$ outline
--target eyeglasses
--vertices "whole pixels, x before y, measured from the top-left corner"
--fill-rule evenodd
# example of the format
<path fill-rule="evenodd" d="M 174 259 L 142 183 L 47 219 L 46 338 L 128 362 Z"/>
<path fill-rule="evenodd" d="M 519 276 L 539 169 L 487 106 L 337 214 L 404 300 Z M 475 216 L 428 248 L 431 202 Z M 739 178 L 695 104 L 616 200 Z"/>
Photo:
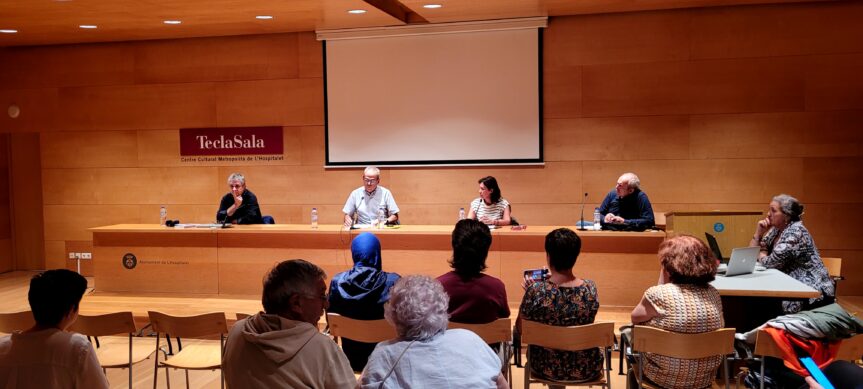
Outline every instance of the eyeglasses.
<path fill-rule="evenodd" d="M 372 184 L 378 182 L 379 178 L 375 178 L 369 179 L 371 178 L 366 178 L 364 177 L 363 179 L 364 183 L 368 184 Z"/>

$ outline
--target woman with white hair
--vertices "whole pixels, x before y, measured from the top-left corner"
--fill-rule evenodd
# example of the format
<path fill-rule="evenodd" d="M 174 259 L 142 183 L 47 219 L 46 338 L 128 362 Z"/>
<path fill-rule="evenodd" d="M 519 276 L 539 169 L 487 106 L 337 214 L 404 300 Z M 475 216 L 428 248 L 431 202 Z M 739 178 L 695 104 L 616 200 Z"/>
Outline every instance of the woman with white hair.
<path fill-rule="evenodd" d="M 804 301 L 782 301 L 783 311 L 789 314 L 812 309 L 835 302 L 835 287 L 821 259 L 812 237 L 802 223 L 803 205 L 795 198 L 786 194 L 781 194 L 774 197 L 769 205 L 768 216 L 758 222 L 755 233 L 749 246 L 760 246 L 759 262 L 768 268 L 776 268 L 803 283 L 821 292 L 821 296 Z"/>
<path fill-rule="evenodd" d="M 395 328 L 399 337 L 379 344 L 371 355 L 360 379 L 361 388 L 441 388 L 445 389 L 466 388 L 507 388 L 508 384 L 502 374 L 500 359 L 482 339 L 471 331 L 460 329 L 447 330 L 448 320 L 448 296 L 439 282 L 429 277 L 415 275 L 401 278 L 390 292 L 390 298 L 385 307 L 385 317 Z"/>

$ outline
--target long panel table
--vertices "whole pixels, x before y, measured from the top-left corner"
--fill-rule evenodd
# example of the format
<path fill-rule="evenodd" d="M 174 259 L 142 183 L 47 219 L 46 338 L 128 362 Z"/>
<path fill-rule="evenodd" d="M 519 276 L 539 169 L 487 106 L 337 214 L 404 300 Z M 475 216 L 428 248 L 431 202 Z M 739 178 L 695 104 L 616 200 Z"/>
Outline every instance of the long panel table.
<path fill-rule="evenodd" d="M 260 296 L 263 275 L 277 262 L 285 259 L 302 258 L 321 266 L 330 275 L 351 268 L 350 241 L 356 235 L 367 230 L 374 233 L 381 239 L 383 269 L 403 274 L 424 274 L 435 277 L 450 270 L 448 261 L 451 256 L 451 225 L 403 225 L 396 229 L 366 230 L 347 230 L 335 225 L 320 225 L 316 230 L 307 225 L 269 225 L 237 226 L 226 229 L 173 228 L 141 224 L 122 224 L 92 228 L 96 291 L 119 292 L 241 295 Z M 594 280 L 598 286 L 600 302 L 604 306 L 635 306 L 646 288 L 656 283 L 659 269 L 656 251 L 666 235 L 662 231 L 633 232 L 577 231 L 582 240 L 582 251 L 574 270 L 581 277 Z M 508 228 L 493 230 L 493 242 L 487 261 L 487 273 L 504 280 L 510 303 L 519 304 L 522 294 L 521 283 L 523 270 L 545 266 L 544 237 L 556 226 L 531 226 L 525 231 L 514 231 Z"/>

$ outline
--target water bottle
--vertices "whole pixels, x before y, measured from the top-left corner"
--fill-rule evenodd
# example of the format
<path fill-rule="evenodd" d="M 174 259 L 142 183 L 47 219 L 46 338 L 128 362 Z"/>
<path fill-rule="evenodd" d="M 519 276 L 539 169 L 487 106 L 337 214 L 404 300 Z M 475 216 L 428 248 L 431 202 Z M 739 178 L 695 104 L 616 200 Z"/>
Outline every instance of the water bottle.
<path fill-rule="evenodd" d="M 164 226 L 166 225 L 167 217 L 167 210 L 165 206 L 161 206 L 160 209 L 160 225 Z"/>
<path fill-rule="evenodd" d="M 377 228 L 380 229 L 384 227 L 386 223 L 386 218 L 387 220 L 385 209 L 382 205 L 379 209 L 378 213 L 377 224 Z"/>
<path fill-rule="evenodd" d="M 599 208 L 596 208 L 593 215 L 593 224 L 594 230 L 598 230 L 597 231 L 601 229 L 601 212 L 600 214 Z"/>
<path fill-rule="evenodd" d="M 465 214 L 465 210 L 463 207 L 459 209 L 458 218 L 459 221 L 464 220 L 466 216 Z"/>
<path fill-rule="evenodd" d="M 317 229 L 318 227 L 318 214 L 317 210 L 314 206 L 311 211 L 311 217 L 310 215 L 311 224 L 311 228 L 313 229 Z"/>

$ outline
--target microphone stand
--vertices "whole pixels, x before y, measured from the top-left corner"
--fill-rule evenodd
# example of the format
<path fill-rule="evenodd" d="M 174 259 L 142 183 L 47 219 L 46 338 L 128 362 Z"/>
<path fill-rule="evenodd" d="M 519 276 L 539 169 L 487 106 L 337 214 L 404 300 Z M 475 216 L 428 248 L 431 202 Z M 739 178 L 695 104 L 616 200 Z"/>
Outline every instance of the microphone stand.
<path fill-rule="evenodd" d="M 586 229 L 584 226 L 584 219 L 583 215 L 586 198 L 588 194 L 589 193 L 585 192 L 581 206 L 581 209 L 580 222 L 578 227 L 577 230 L 582 231 L 586 231 Z"/>

